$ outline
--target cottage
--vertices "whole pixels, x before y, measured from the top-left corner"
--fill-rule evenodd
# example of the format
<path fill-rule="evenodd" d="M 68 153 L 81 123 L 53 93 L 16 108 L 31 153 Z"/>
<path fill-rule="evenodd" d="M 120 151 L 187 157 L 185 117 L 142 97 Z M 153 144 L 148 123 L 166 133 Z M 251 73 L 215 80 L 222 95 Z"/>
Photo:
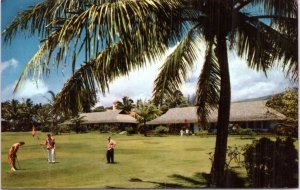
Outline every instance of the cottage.
<path fill-rule="evenodd" d="M 242 128 L 250 128 L 254 130 L 266 130 L 273 127 L 280 121 L 285 119 L 286 117 L 282 114 L 278 112 L 271 108 L 265 106 L 266 101 L 253 101 L 251 102 L 235 102 L 231 104 L 230 117 L 230 123 L 238 126 Z M 182 128 L 189 128 L 192 132 L 196 132 L 200 129 L 205 127 L 200 125 L 201 118 L 197 114 L 197 107 L 193 107 L 173 108 L 168 110 L 165 114 L 151 121 L 147 122 L 148 125 L 166 125 L 170 127 L 170 132 L 177 133 Z M 217 118 L 217 110 L 212 110 L 208 118 L 209 126 L 207 127 L 211 129 L 216 126 Z"/>
<path fill-rule="evenodd" d="M 123 114 L 122 110 L 106 110 L 108 111 L 98 112 L 84 113 L 80 114 L 80 117 L 84 117 L 82 119 L 81 125 L 97 126 L 106 125 L 110 127 L 116 127 L 121 130 L 124 130 L 126 126 L 134 126 L 138 123 L 135 118 L 127 114 Z M 74 124 L 70 121 L 67 121 L 61 124 L 69 125 Z"/>

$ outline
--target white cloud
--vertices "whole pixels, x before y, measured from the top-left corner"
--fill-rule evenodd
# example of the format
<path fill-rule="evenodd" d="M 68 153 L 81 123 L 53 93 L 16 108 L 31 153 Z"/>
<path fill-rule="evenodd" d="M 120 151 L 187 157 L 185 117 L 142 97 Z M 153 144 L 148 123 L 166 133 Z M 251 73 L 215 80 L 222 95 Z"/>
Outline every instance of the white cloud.
<path fill-rule="evenodd" d="M 111 106 L 114 101 L 121 100 L 125 96 L 129 97 L 135 101 L 138 99 L 150 99 L 152 95 L 152 92 L 154 81 L 158 73 L 160 68 L 167 56 L 171 54 L 174 50 L 176 46 L 174 46 L 167 51 L 166 55 L 159 60 L 161 61 L 147 62 L 147 66 L 140 69 L 136 71 L 129 73 L 129 76 L 125 76 L 121 77 L 112 83 L 110 85 L 110 92 L 103 97 L 102 94 L 99 98 L 100 102 L 96 104 L 95 108 L 100 105 L 107 106 Z"/>
<path fill-rule="evenodd" d="M 20 62 L 15 59 L 13 58 L 7 61 L 1 62 L 0 69 L 1 73 L 2 72 L 6 69 L 11 68 L 9 67 L 16 68 L 18 65 L 19 63 Z"/>
<path fill-rule="evenodd" d="M 13 84 L 7 86 L 1 93 L 2 98 L 13 99 L 11 98 L 18 99 L 27 98 L 31 98 L 38 95 L 42 95 L 47 93 L 49 89 L 48 88 L 46 84 L 42 81 L 40 80 L 36 81 L 30 80 L 25 80 L 20 87 L 16 93 L 14 95 L 13 93 L 14 87 L 15 89 L 16 82 Z"/>
<path fill-rule="evenodd" d="M 267 77 L 263 72 L 259 71 L 259 72 L 253 69 L 251 69 L 247 66 L 246 61 L 236 56 L 231 52 L 229 56 L 230 62 L 230 75 L 231 81 L 232 97 L 232 101 L 240 100 L 259 97 L 281 92 L 287 87 L 293 86 L 293 83 L 289 79 L 285 78 L 284 73 L 276 68 L 272 69 L 267 73 Z"/>
<path fill-rule="evenodd" d="M 229 52 L 229 63 L 231 83 L 231 89 L 232 101 L 243 100 L 243 99 L 254 98 L 269 95 L 283 91 L 287 87 L 293 86 L 293 83 L 284 77 L 284 75 L 281 71 L 274 69 L 268 72 L 268 76 L 267 78 L 263 72 L 258 72 L 249 68 L 244 60 L 236 56 L 233 52 Z M 141 99 L 150 99 L 152 95 L 152 91 L 155 79 L 158 73 L 160 67 L 166 58 L 176 47 L 172 47 L 164 57 L 155 63 L 148 64 L 148 66 L 129 74 L 129 76 L 121 77 L 110 85 L 110 92 L 105 97 L 101 96 L 99 98 L 100 102 L 96 106 L 102 105 L 107 106 L 111 106 L 114 101 L 121 100 L 121 97 L 128 96 L 134 100 Z M 181 90 L 185 96 L 193 94 L 196 92 L 196 85 L 202 68 L 204 57 L 204 51 L 199 53 L 197 62 L 188 77 L 186 83 L 182 85 Z M 205 50 L 203 46 L 202 50 Z"/>

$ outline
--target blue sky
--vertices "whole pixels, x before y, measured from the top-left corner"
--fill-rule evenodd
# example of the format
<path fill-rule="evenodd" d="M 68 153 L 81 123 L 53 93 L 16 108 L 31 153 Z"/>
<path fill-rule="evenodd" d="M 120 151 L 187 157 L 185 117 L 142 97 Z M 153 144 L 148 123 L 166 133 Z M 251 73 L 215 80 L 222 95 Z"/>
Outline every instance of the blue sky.
<path fill-rule="evenodd" d="M 18 33 L 11 43 L 5 46 L 3 44 L 3 38 L 1 44 L 1 100 L 4 101 L 14 98 L 20 100 L 30 98 L 36 103 L 41 102 L 43 103 L 47 101 L 45 96 L 49 96 L 48 90 L 58 93 L 70 75 L 70 67 L 63 70 L 52 69 L 49 77 L 43 77 L 36 82 L 29 78 L 15 95 L 12 93 L 16 82 L 25 66 L 38 49 L 39 45 L 39 40 L 37 36 L 29 37 L 24 33 Z M 263 74 L 247 68 L 244 60 L 237 57 L 235 53 L 230 52 L 229 55 L 232 96 L 233 101 L 263 96 L 281 92 L 287 87 L 296 86 L 291 81 L 285 78 L 283 73 L 279 69 L 275 68 L 268 73 L 268 78 Z M 115 100 L 121 100 L 122 97 L 127 96 L 135 100 L 140 99 L 150 99 L 154 80 L 164 59 L 174 50 L 173 46 L 164 57 L 159 61 L 147 64 L 150 65 L 138 71 L 133 72 L 128 76 L 120 78 L 110 85 L 110 92 L 104 96 L 99 95 L 99 101 L 98 105 L 110 106 Z M 40 1 L 41 0 L 2 0 L 1 7 L 1 30 L 3 31 L 10 22 L 16 17 L 17 13 Z M 200 52 L 197 66 L 193 68 L 186 82 L 180 90 L 186 95 L 195 93 L 195 86 L 202 67 L 203 57 L 203 53 Z"/>

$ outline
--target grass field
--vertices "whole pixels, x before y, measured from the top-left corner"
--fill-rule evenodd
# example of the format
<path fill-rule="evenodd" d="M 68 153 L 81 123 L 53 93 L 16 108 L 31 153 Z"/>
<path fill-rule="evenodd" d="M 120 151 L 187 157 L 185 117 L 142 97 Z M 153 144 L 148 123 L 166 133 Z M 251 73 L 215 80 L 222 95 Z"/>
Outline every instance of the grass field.
<path fill-rule="evenodd" d="M 109 134 L 102 134 L 94 132 L 82 134 L 65 134 L 55 136 L 56 142 L 56 164 L 48 164 L 45 150 L 43 150 L 39 144 L 44 142 L 47 133 L 38 133 L 39 140 L 32 137 L 30 132 L 20 132 L 18 133 L 2 133 L 2 168 L 2 188 L 113 188 L 197 188 L 206 186 L 205 180 L 201 174 L 210 172 L 211 165 L 208 153 L 214 151 L 215 136 L 203 137 L 194 136 L 184 137 L 177 136 L 155 137 L 145 137 L 141 135 L 128 136 L 124 135 L 112 135 L 112 137 L 117 143 L 115 151 L 115 158 L 116 164 L 106 164 L 105 150 L 106 146 L 106 138 Z M 8 150 L 12 144 L 21 140 L 27 143 L 18 150 L 18 157 L 21 169 L 15 172 L 10 172 L 10 168 L 7 161 L 7 154 Z M 242 145 L 251 143 L 253 139 L 240 139 L 240 137 L 229 137 L 228 141 L 228 145 Z M 242 168 L 238 168 L 241 177 L 245 177 L 246 173 Z"/>

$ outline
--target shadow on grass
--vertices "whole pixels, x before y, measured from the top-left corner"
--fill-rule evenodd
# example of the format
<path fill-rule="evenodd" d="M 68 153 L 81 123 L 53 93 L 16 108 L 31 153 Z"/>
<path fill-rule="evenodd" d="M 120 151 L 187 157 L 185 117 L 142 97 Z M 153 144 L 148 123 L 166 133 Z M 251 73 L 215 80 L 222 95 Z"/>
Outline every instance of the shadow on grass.
<path fill-rule="evenodd" d="M 130 182 L 141 183 L 151 183 L 155 185 L 154 189 L 155 188 L 210 188 L 210 178 L 211 180 L 210 174 L 204 173 L 197 173 L 191 177 L 183 176 L 185 175 L 174 174 L 168 177 L 172 179 L 170 180 L 175 182 L 167 182 L 169 183 L 164 182 L 154 181 L 141 179 L 139 178 L 132 178 L 129 180 Z M 247 180 L 240 177 L 239 177 L 237 173 L 233 171 L 229 171 L 226 176 L 226 184 L 225 182 L 224 188 L 246 188 L 245 184 Z M 120 187 L 116 187 L 108 186 L 105 188 L 118 188 Z"/>

